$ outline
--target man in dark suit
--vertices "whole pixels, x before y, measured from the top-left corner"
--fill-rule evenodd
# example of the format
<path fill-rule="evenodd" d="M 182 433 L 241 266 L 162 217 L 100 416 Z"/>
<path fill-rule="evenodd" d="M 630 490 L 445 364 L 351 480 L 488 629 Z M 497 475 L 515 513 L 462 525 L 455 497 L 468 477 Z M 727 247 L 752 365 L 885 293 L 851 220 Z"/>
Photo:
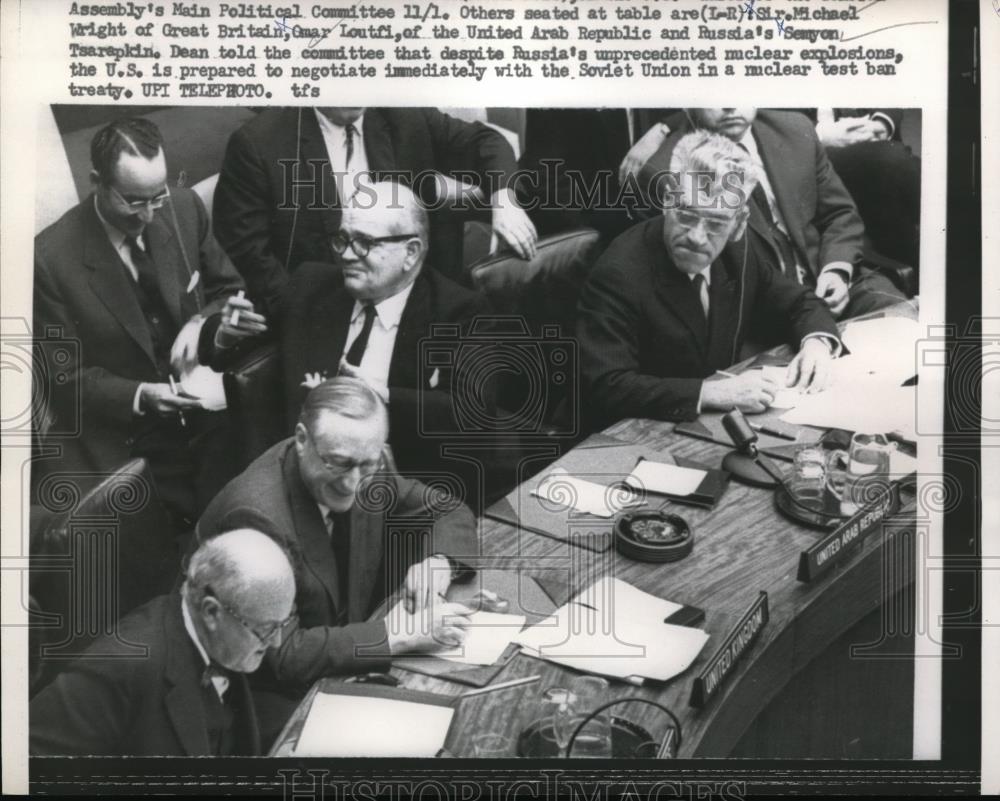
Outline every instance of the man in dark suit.
<path fill-rule="evenodd" d="M 464 484 L 470 501 L 478 500 L 481 474 L 461 461 L 444 457 L 442 447 L 463 439 L 455 405 L 473 406 L 487 416 L 495 412 L 489 387 L 453 387 L 453 368 L 446 364 L 430 365 L 424 353 L 438 323 L 455 328 L 452 345 L 455 351 L 477 316 L 490 312 L 484 296 L 453 282 L 427 265 L 429 239 L 428 216 L 418 199 L 403 185 L 387 182 L 364 185 L 357 200 L 342 211 L 341 228 L 331 239 L 338 263 L 307 262 L 293 275 L 277 315 L 267 322 L 278 334 L 289 433 L 294 428 L 306 391 L 321 380 L 339 374 L 360 377 L 369 383 L 389 406 L 390 442 L 399 468 L 405 475 L 444 471 L 456 475 Z M 222 369 L 239 353 L 239 349 L 204 356 Z M 264 322 L 250 301 L 231 301 L 242 304 L 247 321 Z"/>
<path fill-rule="evenodd" d="M 200 756 L 260 755 L 262 749 L 255 708 L 245 675 L 257 669 L 268 647 L 277 644 L 293 620 L 294 578 L 287 556 L 272 539 L 254 530 L 235 530 L 214 538 L 194 552 L 181 591 L 156 598 L 121 620 L 116 637 L 102 638 L 31 701 L 29 715 L 30 750 L 33 755 Z"/>
<path fill-rule="evenodd" d="M 80 436 L 60 440 L 62 458 L 36 460 L 37 473 L 107 473 L 136 455 L 148 458 L 162 498 L 180 518 L 193 520 L 197 514 L 196 488 L 202 490 L 202 500 L 214 488 L 211 452 L 222 428 L 221 415 L 204 410 L 200 402 L 170 384 L 193 363 L 199 336 L 238 338 L 246 333 L 227 324 L 202 331 L 204 316 L 222 308 L 227 297 L 241 289 L 243 282 L 213 238 L 204 206 L 191 190 L 168 187 L 161 135 L 154 124 L 142 119 L 124 119 L 110 124 L 96 134 L 91 146 L 93 193 L 35 238 L 34 329 L 40 342 L 51 332 L 78 342 L 72 363 L 58 366 L 71 380 L 53 390 L 54 414 L 63 418 L 62 431 L 78 423 Z"/>
<path fill-rule="evenodd" d="M 687 109 L 689 120 L 672 133 L 642 170 L 639 183 L 644 186 L 656 185 L 655 175 L 668 173 L 672 150 L 678 138 L 696 127 L 722 134 L 747 151 L 761 178 L 750 203 L 749 226 L 770 250 L 775 261 L 789 277 L 812 288 L 836 317 L 848 318 L 889 306 L 905 299 L 886 277 L 859 265 L 865 229 L 850 195 L 833 169 L 811 123 L 800 113 L 748 108 Z"/>
<path fill-rule="evenodd" d="M 288 276 L 306 261 L 328 261 L 330 237 L 339 229 L 341 210 L 358 190 L 358 177 L 368 173 L 408 183 L 433 211 L 430 224 L 431 264 L 450 277 L 464 282 L 462 266 L 463 219 L 451 207 L 472 208 L 464 186 L 447 175 L 452 174 L 474 179 L 479 208 L 492 208 L 492 229 L 523 257 L 534 255 L 535 227 L 516 203 L 509 181 L 516 168 L 513 152 L 503 136 L 481 123 L 466 123 L 430 108 L 304 108 L 266 111 L 231 135 L 214 198 L 214 224 L 217 237 L 247 282 L 250 295 L 261 311 L 273 311 Z"/>
<path fill-rule="evenodd" d="M 726 138 L 699 130 L 677 140 L 669 169 L 679 178 L 662 217 L 637 225 L 616 239 L 596 264 L 580 300 L 578 330 L 585 401 L 597 426 L 628 417 L 674 420 L 693 420 L 701 410 L 740 410 L 751 413 L 764 411 L 773 400 L 778 387 L 756 371 L 710 381 L 715 372 L 735 362 L 748 328 L 774 326 L 800 349 L 788 368 L 787 385 L 820 390 L 828 379 L 832 351 L 839 348 L 836 325 L 823 303 L 807 288 L 782 275 L 767 260 L 768 254 L 744 234 L 749 212 L 745 204 L 757 177 L 747 154 Z"/>
<path fill-rule="evenodd" d="M 462 618 L 450 623 L 446 618 L 469 610 L 440 601 L 463 561 L 479 554 L 473 514 L 459 502 L 420 483 L 399 476 L 382 460 L 388 421 L 383 403 L 369 386 L 356 378 L 338 377 L 324 382 L 309 392 L 293 437 L 272 447 L 222 490 L 208 507 L 195 529 L 201 543 L 232 527 L 252 527 L 275 537 L 292 555 L 296 578 L 296 601 L 300 624 L 270 656 L 259 681 L 261 705 L 272 704 L 269 727 L 278 729 L 310 683 L 323 676 L 386 669 L 392 654 L 428 650 L 462 639 Z M 371 614 L 397 586 L 402 588 L 403 604 L 381 620 L 369 621 Z"/>

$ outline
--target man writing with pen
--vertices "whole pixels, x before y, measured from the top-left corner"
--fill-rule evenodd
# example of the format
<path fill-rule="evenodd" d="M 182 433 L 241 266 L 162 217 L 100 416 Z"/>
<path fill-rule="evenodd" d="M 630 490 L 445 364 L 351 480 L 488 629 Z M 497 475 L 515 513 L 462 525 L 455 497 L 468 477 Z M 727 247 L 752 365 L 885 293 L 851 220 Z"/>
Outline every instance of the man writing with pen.
<path fill-rule="evenodd" d="M 837 327 L 826 305 L 808 288 L 777 271 L 757 238 L 747 235 L 748 202 L 760 176 L 746 152 L 728 138 L 698 130 L 679 139 L 672 152 L 669 182 L 663 183 L 663 217 L 635 226 L 617 238 L 598 260 L 581 295 L 577 328 L 583 384 L 591 423 L 599 427 L 627 417 L 693 421 L 702 410 L 761 412 L 769 407 L 780 387 L 760 371 L 731 375 L 723 369 L 736 362 L 747 332 L 782 337 L 799 348 L 786 373 L 786 386 L 817 392 L 829 381 L 832 358 L 840 348 Z"/>
<path fill-rule="evenodd" d="M 136 456 L 148 460 L 161 499 L 172 514 L 178 530 L 188 530 L 226 475 L 227 447 L 224 414 L 209 411 L 183 388 L 183 378 L 193 365 L 201 336 L 230 342 L 256 332 L 261 325 L 251 318 L 233 325 L 227 316 L 210 318 L 243 288 L 243 282 L 213 238 L 207 214 L 198 196 L 187 188 L 170 188 L 161 134 L 154 124 L 142 118 L 122 118 L 102 128 L 91 142 L 92 193 L 35 238 L 33 335 L 41 355 L 52 339 L 73 345 L 62 350 L 69 360 L 50 365 L 61 377 L 35 387 L 35 404 L 45 401 L 45 420 L 35 434 L 45 453 L 32 466 L 34 488 L 50 473 L 85 475 L 98 480 Z"/>

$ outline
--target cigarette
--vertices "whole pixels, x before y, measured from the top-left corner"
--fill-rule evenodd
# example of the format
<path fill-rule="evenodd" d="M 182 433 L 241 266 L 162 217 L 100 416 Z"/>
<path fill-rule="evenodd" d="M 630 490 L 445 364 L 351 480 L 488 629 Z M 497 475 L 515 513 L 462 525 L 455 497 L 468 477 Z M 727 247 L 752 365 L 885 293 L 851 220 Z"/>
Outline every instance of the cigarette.
<path fill-rule="evenodd" d="M 235 309 L 231 314 L 229 322 L 232 327 L 237 327 L 239 322 L 240 316 L 240 309 Z M 245 295 L 245 291 L 241 289 L 237 294 L 237 298 L 244 299 Z"/>
<path fill-rule="evenodd" d="M 175 395 L 179 394 L 178 391 L 178 387 L 172 375 L 169 375 L 168 377 L 171 390 Z M 182 411 L 178 411 L 179 419 L 182 426 L 186 428 L 186 421 L 184 415 Z"/>

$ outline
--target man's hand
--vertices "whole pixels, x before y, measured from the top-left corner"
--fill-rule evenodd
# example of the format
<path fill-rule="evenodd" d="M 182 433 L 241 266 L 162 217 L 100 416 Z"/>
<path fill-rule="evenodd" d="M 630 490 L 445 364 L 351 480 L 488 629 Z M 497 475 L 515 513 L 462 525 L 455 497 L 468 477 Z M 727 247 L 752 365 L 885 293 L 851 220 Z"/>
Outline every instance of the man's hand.
<path fill-rule="evenodd" d="M 200 402 L 197 398 L 189 398 L 175 393 L 169 384 L 159 383 L 148 383 L 142 385 L 139 401 L 139 408 L 148 413 L 153 413 L 163 416 L 171 416 L 188 409 L 202 408 Z"/>
<path fill-rule="evenodd" d="M 825 270 L 818 275 L 815 294 L 826 303 L 834 317 L 838 318 L 843 312 L 849 301 L 849 286 L 842 273 L 836 270 Z"/>
<path fill-rule="evenodd" d="M 537 251 L 536 247 L 537 231 L 525 211 L 518 206 L 514 193 L 509 189 L 500 189 L 491 197 L 492 215 L 492 227 L 495 233 L 514 249 L 521 258 L 529 260 L 535 257 Z"/>
<path fill-rule="evenodd" d="M 474 611 L 461 604 L 448 602 L 438 598 L 429 605 L 409 613 L 401 601 L 386 615 L 384 621 L 386 628 L 390 653 L 394 655 L 410 652 L 430 652 L 459 646 L 464 642 L 469 615 Z"/>
<path fill-rule="evenodd" d="M 703 409 L 709 409 L 729 411 L 737 409 L 745 413 L 760 413 L 766 410 L 773 401 L 779 389 L 777 383 L 770 378 L 766 377 L 759 371 L 749 371 L 735 377 L 703 382 L 701 401 Z"/>
<path fill-rule="evenodd" d="M 242 292 L 237 296 L 232 296 L 228 298 L 221 312 L 222 320 L 220 325 L 216 331 L 214 342 L 216 347 L 222 349 L 231 348 L 244 339 L 264 333 L 268 330 L 266 319 L 263 315 L 255 312 L 253 303 L 248 299 L 242 296 Z"/>
<path fill-rule="evenodd" d="M 409 567 L 403 583 L 403 602 L 407 611 L 412 613 L 428 605 L 435 599 L 444 599 L 451 582 L 451 563 L 445 556 L 433 555 Z"/>
<path fill-rule="evenodd" d="M 817 136 L 826 147 L 842 147 L 860 142 L 870 141 L 880 138 L 877 130 L 885 125 L 875 123 L 867 117 L 843 117 L 836 120 L 821 120 L 816 127 Z"/>
<path fill-rule="evenodd" d="M 190 372 L 192 368 L 198 364 L 197 350 L 200 333 L 204 318 L 198 314 L 187 322 L 180 330 L 171 347 L 170 364 L 173 371 L 177 374 L 182 376 Z"/>
<path fill-rule="evenodd" d="M 664 124 L 656 124 L 639 139 L 632 146 L 620 164 L 618 177 L 620 184 L 625 185 L 628 175 L 638 176 L 639 172 L 648 160 L 652 157 L 669 133 L 669 128 Z"/>
<path fill-rule="evenodd" d="M 389 393 L 387 385 L 364 372 L 360 367 L 349 364 L 343 356 L 339 362 L 338 371 L 338 375 L 341 375 L 362 380 L 374 391 L 377 393 L 384 403 L 389 404 Z"/>
<path fill-rule="evenodd" d="M 320 385 L 325 379 L 324 374 L 317 372 L 313 373 L 307 372 L 304 375 L 304 379 L 299 385 L 308 389 L 312 389 Z"/>
<path fill-rule="evenodd" d="M 802 344 L 800 351 L 789 364 L 786 375 L 786 386 L 798 389 L 812 393 L 821 391 L 827 387 L 831 377 L 832 355 L 827 341 L 821 337 L 808 337 Z"/>

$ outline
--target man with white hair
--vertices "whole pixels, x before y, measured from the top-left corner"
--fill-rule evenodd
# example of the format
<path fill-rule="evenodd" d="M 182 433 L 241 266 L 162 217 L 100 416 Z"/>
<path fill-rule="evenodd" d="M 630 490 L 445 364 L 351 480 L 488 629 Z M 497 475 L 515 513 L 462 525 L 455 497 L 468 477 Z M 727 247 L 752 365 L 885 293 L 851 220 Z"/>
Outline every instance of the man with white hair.
<path fill-rule="evenodd" d="M 271 538 L 253 529 L 231 530 L 201 545 L 191 558 L 181 590 L 152 600 L 122 619 L 115 634 L 99 640 L 30 702 L 30 750 L 33 755 L 198 756 L 259 755 L 262 751 L 255 708 L 244 674 L 256 671 L 268 648 L 279 645 L 294 617 L 295 584 L 292 569 L 284 550 Z M 147 648 L 147 656 L 137 656 L 137 646 Z"/>
<path fill-rule="evenodd" d="M 736 362 L 746 334 L 769 327 L 800 348 L 787 372 L 786 385 L 809 389 L 822 389 L 828 378 L 832 353 L 839 349 L 837 327 L 825 304 L 808 288 L 780 274 L 757 249 L 757 239 L 745 236 L 749 199 L 758 178 L 749 156 L 728 138 L 700 130 L 680 139 L 673 152 L 670 174 L 673 189 L 664 198 L 664 215 L 633 227 L 616 239 L 595 265 L 580 300 L 578 330 L 585 397 L 594 424 L 603 425 L 629 416 L 666 420 L 692 420 L 703 410 L 739 410 L 757 413 L 769 407 L 779 387 L 757 371 L 716 379 L 714 374 Z"/>

